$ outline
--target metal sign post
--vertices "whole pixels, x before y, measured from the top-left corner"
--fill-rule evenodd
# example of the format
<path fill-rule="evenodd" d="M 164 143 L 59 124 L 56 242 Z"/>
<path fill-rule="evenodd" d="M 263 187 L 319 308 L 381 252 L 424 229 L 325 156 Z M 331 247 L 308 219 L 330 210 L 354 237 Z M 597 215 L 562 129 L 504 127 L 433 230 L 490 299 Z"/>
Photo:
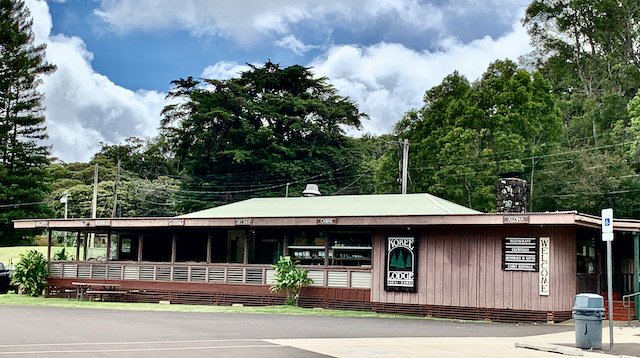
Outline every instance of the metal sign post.
<path fill-rule="evenodd" d="M 610 342 L 610 351 L 612 351 L 614 347 L 613 324 L 613 286 L 612 243 L 614 235 L 613 234 L 613 209 L 609 208 L 602 210 L 602 240 L 606 241 L 607 249 L 607 266 L 608 304 L 609 320 Z"/>

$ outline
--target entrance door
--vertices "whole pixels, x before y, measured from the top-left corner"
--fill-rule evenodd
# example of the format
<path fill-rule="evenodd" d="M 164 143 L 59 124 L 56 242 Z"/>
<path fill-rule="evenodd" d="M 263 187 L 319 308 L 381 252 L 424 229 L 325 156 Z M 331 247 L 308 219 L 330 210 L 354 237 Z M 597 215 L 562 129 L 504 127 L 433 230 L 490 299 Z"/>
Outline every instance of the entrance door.
<path fill-rule="evenodd" d="M 227 262 L 234 263 L 244 263 L 244 259 L 245 243 L 247 239 L 247 232 L 244 230 L 229 230 L 227 237 Z"/>

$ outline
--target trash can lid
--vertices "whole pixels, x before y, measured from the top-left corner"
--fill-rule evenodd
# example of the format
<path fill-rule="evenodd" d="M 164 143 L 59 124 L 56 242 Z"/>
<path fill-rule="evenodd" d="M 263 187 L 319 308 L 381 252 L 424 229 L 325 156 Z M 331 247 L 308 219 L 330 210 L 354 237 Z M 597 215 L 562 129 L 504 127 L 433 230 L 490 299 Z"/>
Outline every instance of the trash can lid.
<path fill-rule="evenodd" d="M 580 293 L 574 297 L 574 309 L 593 308 L 604 308 L 604 300 L 603 296 L 595 294 L 589 293 Z"/>

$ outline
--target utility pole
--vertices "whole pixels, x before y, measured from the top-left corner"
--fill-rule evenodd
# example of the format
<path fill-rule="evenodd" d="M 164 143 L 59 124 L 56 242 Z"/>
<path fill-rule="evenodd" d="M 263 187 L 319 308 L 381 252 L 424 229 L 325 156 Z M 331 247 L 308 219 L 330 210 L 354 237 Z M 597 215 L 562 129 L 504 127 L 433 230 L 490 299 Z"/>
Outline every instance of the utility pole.
<path fill-rule="evenodd" d="M 113 203 L 112 218 L 115 218 L 117 213 L 117 204 L 118 188 L 118 184 L 120 177 L 121 162 L 119 158 L 117 165 L 117 169 L 114 186 L 114 196 Z"/>
<path fill-rule="evenodd" d="M 68 213 L 68 193 L 65 192 L 64 196 L 60 199 L 60 203 L 63 203 L 64 205 L 64 219 L 67 219 Z M 66 232 L 65 233 L 66 235 Z"/>
<path fill-rule="evenodd" d="M 97 215 L 97 197 L 98 175 L 98 165 L 96 162 L 95 166 L 94 177 L 93 189 L 92 206 L 92 210 L 91 219 L 95 219 Z M 95 247 L 95 234 L 91 232 L 90 238 L 91 243 L 90 247 L 93 248 Z M 86 250 L 85 252 L 85 256 L 87 254 Z"/>
<path fill-rule="evenodd" d="M 399 154 L 400 160 L 400 164 L 401 180 L 400 178 L 401 186 L 401 194 L 407 194 L 408 171 L 409 149 L 409 143 L 408 139 L 404 139 L 404 141 L 399 141 L 400 149 Z"/>
<path fill-rule="evenodd" d="M 98 177 L 98 165 L 97 163 L 95 164 L 94 177 L 93 190 L 92 205 L 92 209 L 91 218 L 95 220 L 97 213 L 97 197 Z"/>
<path fill-rule="evenodd" d="M 399 185 L 399 189 L 400 193 L 402 193 L 402 189 L 403 165 L 403 152 L 404 154 L 403 147 L 403 143 L 401 139 L 398 139 L 398 176 L 397 181 Z"/>
<path fill-rule="evenodd" d="M 67 219 L 68 215 L 68 192 L 65 192 L 63 197 L 60 199 L 60 203 L 64 203 L 64 219 Z M 65 230 L 64 235 L 64 246 L 66 249 L 67 241 L 67 233 Z"/>

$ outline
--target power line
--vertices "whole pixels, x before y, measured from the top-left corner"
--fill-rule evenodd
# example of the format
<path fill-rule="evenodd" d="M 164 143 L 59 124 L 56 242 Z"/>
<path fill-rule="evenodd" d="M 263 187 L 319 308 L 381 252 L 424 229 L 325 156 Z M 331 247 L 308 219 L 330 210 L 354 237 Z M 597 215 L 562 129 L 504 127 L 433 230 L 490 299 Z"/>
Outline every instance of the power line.
<path fill-rule="evenodd" d="M 509 158 L 491 161 L 479 162 L 473 161 L 478 159 L 478 157 L 474 156 L 459 157 L 458 159 L 468 159 L 473 162 L 474 165 L 484 165 L 502 163 L 513 161 L 525 161 L 551 157 L 555 157 L 572 154 L 576 154 L 598 150 L 612 148 L 624 145 L 628 145 L 634 143 L 640 143 L 640 140 L 633 140 L 635 141 L 630 141 L 595 147 L 591 147 L 578 150 L 573 150 L 562 152 L 545 154 L 534 156 L 521 157 Z M 466 163 L 462 164 L 453 164 L 436 167 L 414 167 L 410 169 L 429 170 L 433 170 L 437 169 L 439 170 L 447 168 L 468 167 L 470 163 Z M 428 163 L 435 161 L 422 161 Z"/>
<path fill-rule="evenodd" d="M 28 206 L 44 204 L 48 204 L 55 203 L 55 201 L 54 201 L 49 200 L 49 201 L 32 202 L 26 203 L 5 204 L 0 204 L 0 208 L 20 207 L 24 206 Z"/>

